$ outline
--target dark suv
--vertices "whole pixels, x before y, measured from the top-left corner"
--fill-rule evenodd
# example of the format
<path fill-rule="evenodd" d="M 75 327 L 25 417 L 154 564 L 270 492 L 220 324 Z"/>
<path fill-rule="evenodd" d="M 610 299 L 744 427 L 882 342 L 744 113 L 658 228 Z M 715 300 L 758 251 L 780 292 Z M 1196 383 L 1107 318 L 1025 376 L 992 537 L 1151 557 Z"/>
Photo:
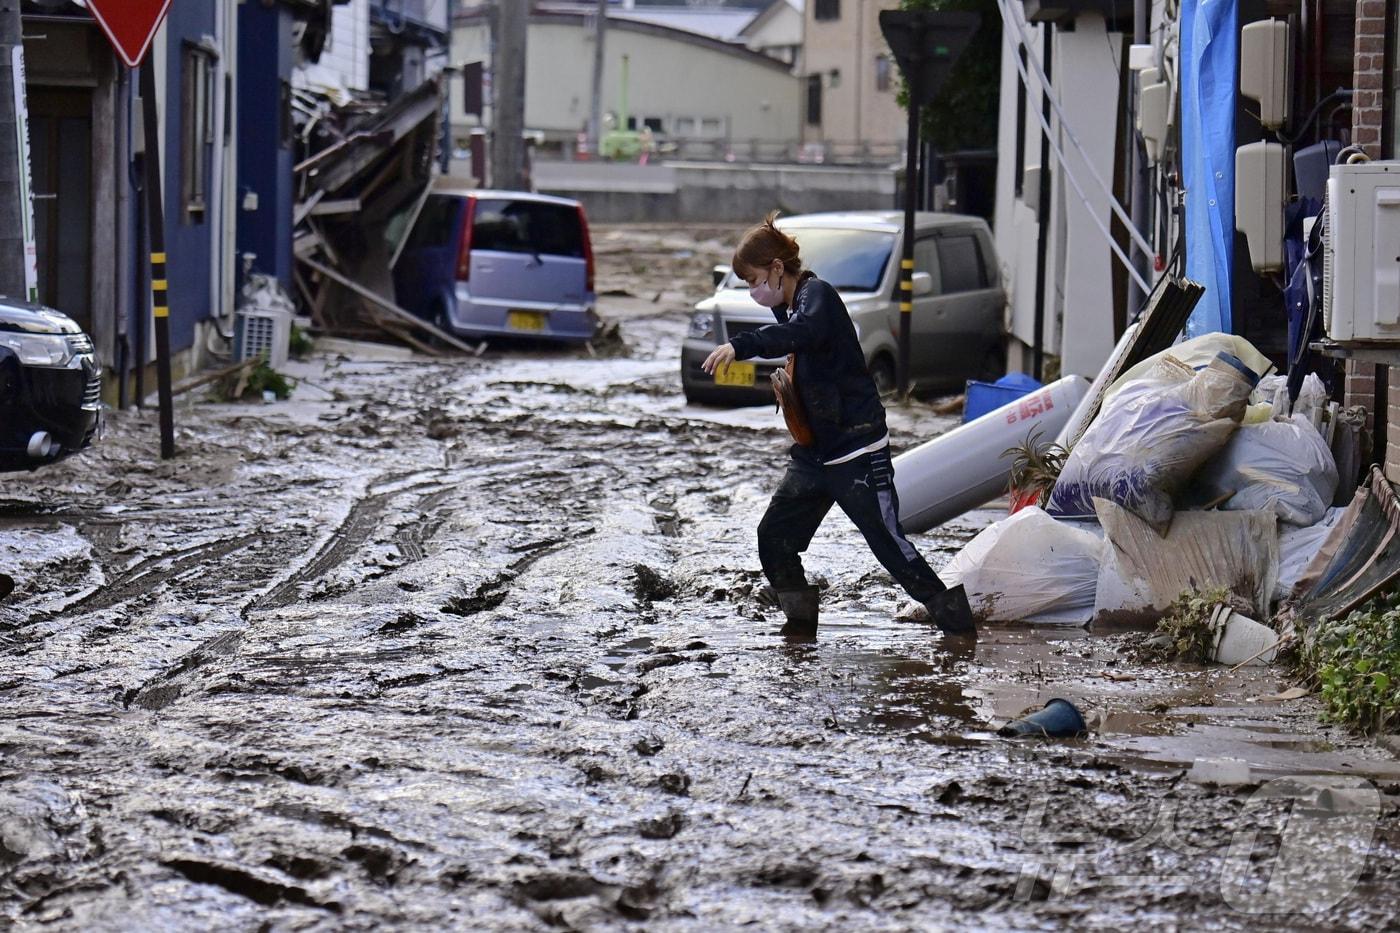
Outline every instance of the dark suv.
<path fill-rule="evenodd" d="M 0 471 L 28 469 L 57 460 L 89 445 L 98 431 L 101 413 L 101 377 L 91 340 L 71 318 L 46 306 L 0 298 Z"/>

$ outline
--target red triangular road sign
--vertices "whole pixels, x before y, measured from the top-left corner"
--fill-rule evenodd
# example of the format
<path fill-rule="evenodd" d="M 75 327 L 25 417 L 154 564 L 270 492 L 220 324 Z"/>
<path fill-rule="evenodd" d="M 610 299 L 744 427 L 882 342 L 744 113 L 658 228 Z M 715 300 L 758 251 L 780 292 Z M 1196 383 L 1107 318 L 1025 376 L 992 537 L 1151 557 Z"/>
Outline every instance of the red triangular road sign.
<path fill-rule="evenodd" d="M 171 4 L 171 0 L 87 0 L 87 5 L 116 52 L 128 67 L 137 67 L 143 59 Z"/>

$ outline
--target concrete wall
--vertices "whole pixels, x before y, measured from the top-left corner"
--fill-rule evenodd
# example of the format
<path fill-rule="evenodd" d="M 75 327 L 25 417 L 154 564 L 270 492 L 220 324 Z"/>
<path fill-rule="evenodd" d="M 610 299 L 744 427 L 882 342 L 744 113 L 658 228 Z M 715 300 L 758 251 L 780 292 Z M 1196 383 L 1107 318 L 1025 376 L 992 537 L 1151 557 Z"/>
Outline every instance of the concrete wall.
<path fill-rule="evenodd" d="M 540 162 L 534 166 L 535 189 L 581 200 L 592 222 L 605 223 L 644 221 L 754 223 L 772 208 L 791 214 L 836 210 L 887 209 L 894 205 L 895 180 L 893 171 L 831 167 L 673 163 L 651 166 L 598 163 Z"/>
<path fill-rule="evenodd" d="M 724 47 L 720 42 L 688 41 L 685 34 L 640 24 L 610 22 L 606 35 L 602 103 L 604 114 L 621 108 L 622 55 L 629 58 L 628 113 L 640 122 L 645 118 L 660 118 L 666 134 L 775 141 L 796 139 L 799 132 L 799 82 L 782 63 L 739 47 Z M 556 138 L 570 139 L 585 128 L 590 113 L 594 41 L 583 17 L 537 15 L 531 19 L 527 42 L 525 127 L 529 130 L 542 130 Z M 479 21 L 459 21 L 452 33 L 452 64 L 490 60 L 488 29 Z M 461 80 L 450 82 L 450 113 L 455 136 L 464 137 L 478 121 L 463 114 Z M 491 123 L 489 98 L 484 123 Z"/>

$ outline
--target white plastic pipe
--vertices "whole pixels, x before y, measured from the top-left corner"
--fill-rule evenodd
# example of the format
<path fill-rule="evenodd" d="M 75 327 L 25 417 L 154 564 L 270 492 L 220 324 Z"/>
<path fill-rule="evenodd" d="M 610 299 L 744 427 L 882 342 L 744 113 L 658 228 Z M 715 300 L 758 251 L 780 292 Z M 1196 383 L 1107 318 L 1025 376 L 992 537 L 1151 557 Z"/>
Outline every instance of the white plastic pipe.
<path fill-rule="evenodd" d="M 1042 443 L 1047 444 L 1058 434 L 1089 389 L 1090 381 L 1082 376 L 1067 376 L 894 458 L 895 484 L 900 506 L 899 518 L 905 530 L 913 533 L 935 527 L 985 503 L 1007 490 L 1012 462 L 1001 453 L 1025 441 L 1030 433 L 1039 430 Z"/>

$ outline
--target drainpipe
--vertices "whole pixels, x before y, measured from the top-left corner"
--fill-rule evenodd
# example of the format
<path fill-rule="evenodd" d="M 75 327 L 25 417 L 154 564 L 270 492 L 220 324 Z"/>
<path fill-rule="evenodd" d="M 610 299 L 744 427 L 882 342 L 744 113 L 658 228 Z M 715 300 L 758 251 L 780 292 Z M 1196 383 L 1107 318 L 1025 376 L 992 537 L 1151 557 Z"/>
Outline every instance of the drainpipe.
<path fill-rule="evenodd" d="M 1047 271 L 1047 245 L 1050 229 L 1050 139 L 1048 130 L 1043 130 L 1041 138 L 1038 204 L 1038 232 L 1033 334 L 1033 376 L 1038 381 L 1043 381 L 1045 298 Z M 1053 23 L 1042 23 L 1042 57 L 1045 82 L 1052 80 Z M 1048 127 L 1051 116 L 1051 105 L 1048 83 L 1042 83 L 1042 113 Z"/>

